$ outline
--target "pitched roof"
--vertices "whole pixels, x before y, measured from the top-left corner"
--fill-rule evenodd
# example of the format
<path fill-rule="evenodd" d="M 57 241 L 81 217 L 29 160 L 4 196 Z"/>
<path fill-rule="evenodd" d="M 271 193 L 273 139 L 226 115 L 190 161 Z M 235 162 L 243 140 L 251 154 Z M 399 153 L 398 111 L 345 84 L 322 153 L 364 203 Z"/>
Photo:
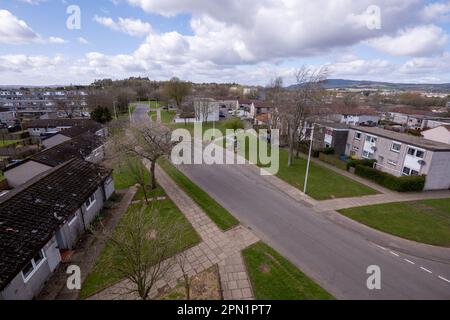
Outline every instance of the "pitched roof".
<path fill-rule="evenodd" d="M 91 133 L 87 132 L 68 141 L 45 150 L 30 157 L 29 159 L 54 167 L 59 165 L 71 159 L 76 158 L 83 158 L 87 157 L 96 149 L 102 146 L 104 142 L 102 138 Z"/>
<path fill-rule="evenodd" d="M 42 151 L 27 158 L 23 161 L 11 165 L 4 169 L 4 173 L 21 165 L 26 162 L 30 161 L 34 161 L 51 167 L 55 167 L 74 158 L 79 158 L 84 159 L 90 155 L 94 150 L 102 146 L 104 142 L 102 138 L 89 132 L 88 132 L 48 149 Z"/>
<path fill-rule="evenodd" d="M 64 129 L 61 131 L 57 133 L 50 135 L 47 137 L 42 140 L 45 140 L 59 134 L 70 138 L 74 138 L 88 132 L 95 134 L 95 133 L 103 128 L 104 127 L 100 124 L 96 122 L 86 122 L 79 126 L 74 126 L 68 129 Z"/>
<path fill-rule="evenodd" d="M 269 115 L 266 113 L 264 113 L 256 116 L 256 120 L 262 122 L 267 122 L 269 119 Z"/>
<path fill-rule="evenodd" d="M 9 193 L 0 199 L 0 290 L 4 288 L 53 236 L 56 230 L 70 218 L 107 178 L 112 171 L 96 164 L 77 159 L 73 159 L 30 181 L 22 187 Z"/>
<path fill-rule="evenodd" d="M 443 143 L 430 140 L 419 137 L 397 132 L 384 129 L 376 127 L 358 127 L 352 126 L 351 128 L 354 130 L 364 132 L 378 136 L 387 138 L 393 140 L 429 150 L 434 151 L 441 151 L 450 152 L 450 145 Z"/>
<path fill-rule="evenodd" d="M 37 119 L 33 120 L 25 121 L 22 125 L 24 130 L 31 128 L 48 128 L 65 127 L 84 126 L 93 125 L 97 123 L 93 120 L 87 119 Z"/>

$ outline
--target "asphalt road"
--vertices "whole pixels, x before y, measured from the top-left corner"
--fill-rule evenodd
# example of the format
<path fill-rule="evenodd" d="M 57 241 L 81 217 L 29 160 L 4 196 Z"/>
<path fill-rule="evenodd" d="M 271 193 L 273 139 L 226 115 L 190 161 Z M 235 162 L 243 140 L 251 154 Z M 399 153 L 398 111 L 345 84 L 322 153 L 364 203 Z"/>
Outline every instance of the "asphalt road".
<path fill-rule="evenodd" d="M 140 105 L 138 104 L 133 114 L 132 115 L 132 120 L 135 121 L 141 120 L 147 118 L 148 116 L 148 112 L 150 111 L 148 105 Z"/>
<path fill-rule="evenodd" d="M 280 191 L 275 189 L 260 176 L 245 166 L 231 165 L 186 165 L 181 168 L 187 175 L 233 214 L 245 225 L 250 228 L 267 243 L 276 249 L 335 296 L 340 299 L 450 299 L 450 283 L 444 280 L 450 278 L 450 265 L 429 261 L 391 251 L 368 241 L 362 235 L 333 222 L 307 205 L 298 202 Z M 367 268 L 373 265 L 379 266 L 381 270 L 381 290 L 368 290 L 367 285 Z"/>
<path fill-rule="evenodd" d="M 369 241 L 362 235 L 330 220 L 323 214 L 319 214 L 310 207 L 295 200 L 266 182 L 263 178 L 245 165 L 185 165 L 181 168 L 189 177 L 206 191 L 245 225 L 250 228 L 264 241 L 276 249 L 309 276 L 314 279 L 338 299 L 450 299 L 450 265 L 426 260 L 392 251 Z M 368 290 L 367 285 L 367 268 L 373 265 L 379 266 L 381 270 L 381 290 Z M 134 117 L 146 116 L 148 110 L 138 107 Z"/>

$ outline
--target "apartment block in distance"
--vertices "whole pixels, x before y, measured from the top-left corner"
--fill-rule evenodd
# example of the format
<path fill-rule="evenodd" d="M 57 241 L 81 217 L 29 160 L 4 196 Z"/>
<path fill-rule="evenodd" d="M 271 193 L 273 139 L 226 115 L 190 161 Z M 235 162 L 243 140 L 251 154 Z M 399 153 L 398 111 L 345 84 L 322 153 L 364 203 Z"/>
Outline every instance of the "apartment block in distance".
<path fill-rule="evenodd" d="M 427 175 L 425 190 L 443 190 L 450 189 L 450 145 L 444 143 L 428 140 L 423 138 L 390 131 L 375 127 L 351 127 L 347 142 L 346 151 L 346 155 L 361 159 L 373 159 L 377 160 L 376 168 L 396 176 L 411 175 Z"/>

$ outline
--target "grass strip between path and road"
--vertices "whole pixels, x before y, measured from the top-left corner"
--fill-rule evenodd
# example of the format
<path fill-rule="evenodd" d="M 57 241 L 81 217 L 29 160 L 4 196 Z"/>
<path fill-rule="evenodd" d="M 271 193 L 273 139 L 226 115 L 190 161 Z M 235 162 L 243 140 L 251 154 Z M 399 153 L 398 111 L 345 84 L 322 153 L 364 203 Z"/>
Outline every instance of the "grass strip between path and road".
<path fill-rule="evenodd" d="M 159 162 L 160 167 L 169 175 L 180 188 L 189 195 L 192 199 L 209 217 L 221 230 L 225 231 L 231 229 L 239 224 L 239 221 L 203 190 L 193 182 L 172 164 L 166 159 L 161 159 Z"/>
<path fill-rule="evenodd" d="M 245 261 L 255 297 L 258 300 L 333 300 L 333 296 L 299 270 L 299 269 L 273 249 L 264 243 L 260 242 L 243 251 L 244 262 Z"/>
<path fill-rule="evenodd" d="M 350 218 L 375 229 L 403 238 L 414 241 L 427 244 L 445 247 L 450 247 L 450 199 L 438 199 L 436 200 L 427 200 L 408 202 L 383 204 L 345 209 L 339 210 L 340 213 Z"/>

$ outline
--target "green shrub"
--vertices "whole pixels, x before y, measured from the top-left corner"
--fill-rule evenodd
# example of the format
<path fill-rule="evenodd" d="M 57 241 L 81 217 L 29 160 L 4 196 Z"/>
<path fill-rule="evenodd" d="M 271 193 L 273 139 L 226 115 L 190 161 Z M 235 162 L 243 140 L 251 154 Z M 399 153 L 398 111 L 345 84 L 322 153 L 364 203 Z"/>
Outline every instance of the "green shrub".
<path fill-rule="evenodd" d="M 425 185 L 426 180 L 426 176 L 407 176 L 397 177 L 392 175 L 367 166 L 361 165 L 356 165 L 355 174 L 362 177 L 369 179 L 391 190 L 402 192 L 419 192 L 423 190 Z"/>
<path fill-rule="evenodd" d="M 333 148 L 325 148 L 321 150 L 320 149 L 320 153 L 322 153 L 326 155 L 334 155 L 335 153 L 335 149 Z"/>
<path fill-rule="evenodd" d="M 355 168 L 359 165 L 368 167 L 373 168 L 375 163 L 377 162 L 376 160 L 372 159 L 363 159 L 359 160 L 353 159 L 349 159 L 347 163 L 347 170 L 349 170 L 351 168 Z"/>

